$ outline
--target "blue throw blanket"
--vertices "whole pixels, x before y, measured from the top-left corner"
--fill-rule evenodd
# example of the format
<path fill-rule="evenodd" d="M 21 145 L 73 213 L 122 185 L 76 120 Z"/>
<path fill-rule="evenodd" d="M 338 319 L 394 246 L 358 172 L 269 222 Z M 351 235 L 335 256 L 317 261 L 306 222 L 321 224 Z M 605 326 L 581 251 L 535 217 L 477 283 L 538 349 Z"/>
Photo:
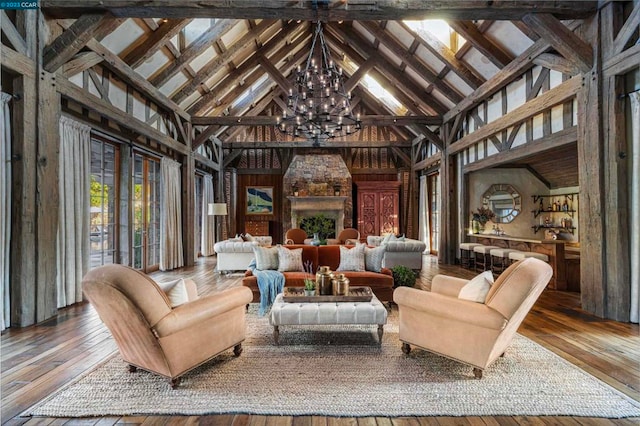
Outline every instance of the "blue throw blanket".
<path fill-rule="evenodd" d="M 256 270 L 256 262 L 254 258 L 250 263 L 249 268 L 257 279 L 257 283 L 260 291 L 260 296 L 259 315 L 264 316 L 273 303 L 277 295 L 283 291 L 285 282 L 284 275 L 278 271 L 270 270 Z"/>

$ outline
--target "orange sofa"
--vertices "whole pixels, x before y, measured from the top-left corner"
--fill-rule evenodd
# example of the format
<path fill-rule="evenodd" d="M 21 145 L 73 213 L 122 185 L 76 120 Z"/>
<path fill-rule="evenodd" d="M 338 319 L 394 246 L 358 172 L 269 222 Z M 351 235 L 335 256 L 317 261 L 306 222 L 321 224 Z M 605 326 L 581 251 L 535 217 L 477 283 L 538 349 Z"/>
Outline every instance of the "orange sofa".
<path fill-rule="evenodd" d="M 380 273 L 368 271 L 357 272 L 355 271 L 348 271 L 342 272 L 350 281 L 350 286 L 366 286 L 370 287 L 378 299 L 383 302 L 387 302 L 392 301 L 393 289 L 393 280 L 392 273 L 390 269 L 383 268 Z M 313 272 L 317 270 L 318 266 L 329 266 L 333 272 L 337 269 L 340 263 L 340 245 L 315 246 L 307 245 L 285 245 L 289 249 L 303 248 L 302 259 L 304 263 L 311 260 Z M 256 277 L 252 274 L 251 270 L 247 270 L 241 284 L 251 289 L 253 296 L 253 302 L 258 303 L 260 300 L 260 292 L 258 286 Z M 285 286 L 292 287 L 304 287 L 303 279 L 310 276 L 304 272 L 283 272 L 285 279 Z"/>

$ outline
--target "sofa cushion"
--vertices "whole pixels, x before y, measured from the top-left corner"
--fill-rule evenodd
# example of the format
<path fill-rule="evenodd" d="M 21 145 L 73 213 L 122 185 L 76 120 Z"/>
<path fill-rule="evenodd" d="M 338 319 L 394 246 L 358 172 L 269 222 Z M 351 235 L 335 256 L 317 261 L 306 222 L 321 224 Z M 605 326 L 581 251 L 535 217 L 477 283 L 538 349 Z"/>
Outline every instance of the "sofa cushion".
<path fill-rule="evenodd" d="M 475 277 L 462 287 L 457 298 L 480 303 L 484 303 L 491 287 L 494 281 L 492 271 L 485 271 Z"/>
<path fill-rule="evenodd" d="M 365 247 L 365 270 L 370 271 L 376 272 L 380 272 L 382 268 L 382 264 L 386 247 L 384 246 L 374 247 L 376 248 Z"/>
<path fill-rule="evenodd" d="M 364 254 L 365 244 L 357 244 L 355 247 L 351 248 L 344 246 L 340 246 L 340 263 L 336 271 L 365 271 L 365 258 Z"/>
<path fill-rule="evenodd" d="M 169 299 L 172 308 L 176 307 L 189 301 L 189 298 L 186 284 L 183 278 L 163 283 L 157 283 L 158 285 L 167 296 Z"/>
<path fill-rule="evenodd" d="M 253 249 L 255 257 L 256 263 L 256 269 L 261 270 L 277 270 L 279 266 L 279 256 L 278 251 L 276 247 L 268 247 L 254 246 Z"/>
<path fill-rule="evenodd" d="M 280 245 L 277 245 L 278 259 L 278 272 L 299 271 L 304 271 L 303 263 L 303 259 L 302 255 L 303 251 L 301 248 L 297 249 L 289 249 L 284 247 Z"/>

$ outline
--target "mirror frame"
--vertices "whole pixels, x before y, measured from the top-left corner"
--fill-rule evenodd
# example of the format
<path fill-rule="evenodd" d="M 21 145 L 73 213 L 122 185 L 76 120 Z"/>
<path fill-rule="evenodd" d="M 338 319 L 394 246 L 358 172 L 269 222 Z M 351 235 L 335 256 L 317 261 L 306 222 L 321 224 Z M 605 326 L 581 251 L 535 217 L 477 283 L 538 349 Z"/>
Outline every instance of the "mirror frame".
<path fill-rule="evenodd" d="M 521 197 L 517 190 L 511 184 L 492 184 L 489 188 L 483 195 L 483 206 L 492 210 L 496 215 L 492 221 L 496 223 L 511 223 L 521 211 Z M 502 216 L 498 216 L 491 206 L 491 197 L 499 192 L 509 194 L 511 197 L 513 202 L 513 206 L 509 214 Z"/>

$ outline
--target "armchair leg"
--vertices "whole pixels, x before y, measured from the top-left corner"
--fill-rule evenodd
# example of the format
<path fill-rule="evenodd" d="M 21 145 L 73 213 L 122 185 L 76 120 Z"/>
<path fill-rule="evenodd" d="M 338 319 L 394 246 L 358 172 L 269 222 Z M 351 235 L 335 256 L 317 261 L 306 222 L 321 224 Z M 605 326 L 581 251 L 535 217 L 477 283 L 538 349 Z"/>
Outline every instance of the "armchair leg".
<path fill-rule="evenodd" d="M 476 379 L 482 379 L 483 373 L 483 371 L 481 369 L 477 368 L 473 368 L 473 372 Z"/>
<path fill-rule="evenodd" d="M 234 347 L 233 352 L 236 357 L 240 356 L 243 350 L 242 345 L 243 344 L 239 344 L 235 346 Z"/>
<path fill-rule="evenodd" d="M 170 379 L 170 384 L 172 388 L 172 389 L 176 389 L 179 385 L 181 381 L 181 378 L 179 377 L 174 378 Z"/>
<path fill-rule="evenodd" d="M 402 342 L 402 351 L 403 353 L 408 355 L 409 354 L 411 350 L 411 346 L 407 343 Z"/>
<path fill-rule="evenodd" d="M 131 373 L 133 373 L 137 371 L 137 367 L 133 365 L 130 365 L 129 363 L 128 367 L 128 371 Z"/>

